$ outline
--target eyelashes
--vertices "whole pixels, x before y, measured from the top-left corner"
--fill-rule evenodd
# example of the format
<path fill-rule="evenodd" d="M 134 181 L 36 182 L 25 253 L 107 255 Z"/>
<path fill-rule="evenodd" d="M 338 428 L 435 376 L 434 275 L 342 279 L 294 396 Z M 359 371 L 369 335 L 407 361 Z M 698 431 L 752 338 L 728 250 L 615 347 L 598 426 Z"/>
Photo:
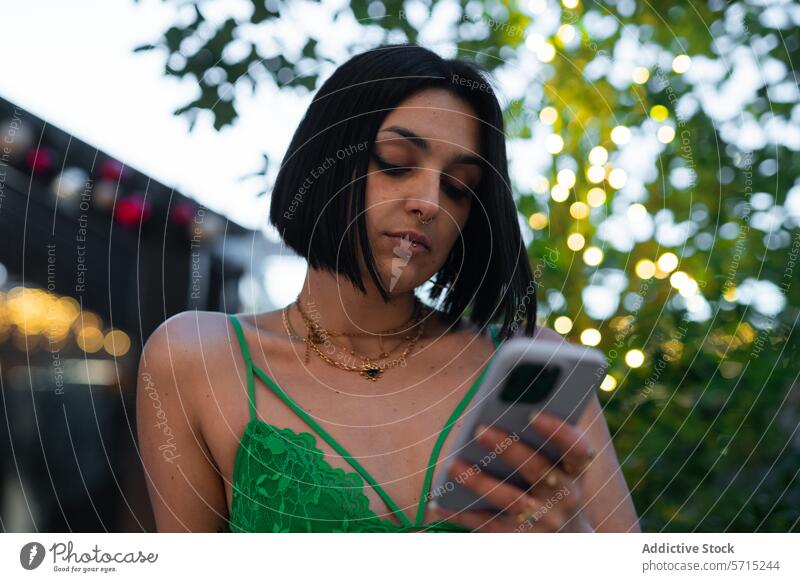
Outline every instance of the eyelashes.
<path fill-rule="evenodd" d="M 389 175 L 396 176 L 402 175 L 408 172 L 410 168 L 394 165 L 389 163 L 380 157 L 376 154 L 373 154 L 373 157 L 376 163 L 381 170 L 383 172 Z"/>
<path fill-rule="evenodd" d="M 414 168 L 391 164 L 373 152 L 373 158 L 380 169 L 384 173 L 391 176 L 398 177 L 406 174 Z M 442 183 L 442 188 L 447 194 L 456 199 L 461 199 L 471 197 L 472 193 L 469 189 L 459 188 L 446 181 Z"/>

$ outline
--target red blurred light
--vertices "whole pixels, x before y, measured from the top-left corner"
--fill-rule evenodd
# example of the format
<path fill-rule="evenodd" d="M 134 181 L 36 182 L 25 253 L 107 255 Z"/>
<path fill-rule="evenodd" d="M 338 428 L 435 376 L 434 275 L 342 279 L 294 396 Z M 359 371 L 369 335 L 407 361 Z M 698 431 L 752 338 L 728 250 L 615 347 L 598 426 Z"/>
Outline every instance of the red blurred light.
<path fill-rule="evenodd" d="M 134 227 L 149 220 L 152 214 L 152 207 L 149 201 L 141 194 L 133 194 L 118 201 L 114 209 L 114 218 L 122 225 L 128 227 Z"/>
<path fill-rule="evenodd" d="M 45 147 L 33 148 L 27 155 L 26 158 L 27 167 L 34 173 L 46 172 L 52 169 L 55 161 L 55 156 L 51 150 Z"/>
<path fill-rule="evenodd" d="M 107 158 L 101 162 L 99 170 L 100 176 L 102 180 L 118 181 L 125 177 L 127 173 L 125 165 L 121 162 L 112 158 Z"/>

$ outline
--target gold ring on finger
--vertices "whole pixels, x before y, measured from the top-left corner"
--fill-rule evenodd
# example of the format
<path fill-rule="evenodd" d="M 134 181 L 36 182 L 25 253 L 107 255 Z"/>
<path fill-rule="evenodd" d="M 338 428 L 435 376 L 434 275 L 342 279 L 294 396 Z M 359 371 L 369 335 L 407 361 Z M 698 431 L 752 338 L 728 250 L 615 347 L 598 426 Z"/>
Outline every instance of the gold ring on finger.
<path fill-rule="evenodd" d="M 593 448 L 589 448 L 586 454 L 586 459 L 579 467 L 575 468 L 571 464 L 567 462 L 563 463 L 563 467 L 565 471 L 571 474 L 576 473 L 583 473 L 596 456 L 596 452 Z"/>
<path fill-rule="evenodd" d="M 531 520 L 535 523 L 539 519 L 536 515 L 538 512 L 538 503 L 532 499 L 527 500 L 527 508 L 517 513 L 516 519 L 517 523 L 521 524 Z"/>
<path fill-rule="evenodd" d="M 567 473 L 571 475 L 581 474 L 588 466 L 591 461 L 591 458 L 577 467 L 568 462 L 563 462 L 560 467 Z"/>

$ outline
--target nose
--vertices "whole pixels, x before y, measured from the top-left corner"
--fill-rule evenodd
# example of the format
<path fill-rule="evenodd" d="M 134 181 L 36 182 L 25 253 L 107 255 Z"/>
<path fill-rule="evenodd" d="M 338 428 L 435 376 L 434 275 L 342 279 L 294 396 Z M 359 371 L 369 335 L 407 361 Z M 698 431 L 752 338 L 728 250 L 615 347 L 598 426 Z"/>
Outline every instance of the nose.
<path fill-rule="evenodd" d="M 406 211 L 425 222 L 437 216 L 440 210 L 440 173 L 432 170 L 424 170 L 419 172 L 413 181 L 408 183 L 409 188 L 406 199 L 405 206 Z"/>

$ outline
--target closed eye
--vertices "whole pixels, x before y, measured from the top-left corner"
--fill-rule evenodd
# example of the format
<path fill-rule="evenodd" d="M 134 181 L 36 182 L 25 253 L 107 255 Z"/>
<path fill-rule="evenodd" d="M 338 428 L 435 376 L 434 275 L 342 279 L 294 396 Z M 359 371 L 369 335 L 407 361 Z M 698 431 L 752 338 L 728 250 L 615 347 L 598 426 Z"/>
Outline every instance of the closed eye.
<path fill-rule="evenodd" d="M 373 152 L 373 157 L 376 163 L 382 172 L 388 175 L 395 176 L 401 176 L 413 169 L 413 167 L 396 165 L 388 162 Z M 472 191 L 468 188 L 462 188 L 455 185 L 450 182 L 442 180 L 442 188 L 448 195 L 457 200 L 467 198 L 472 196 Z"/>
<path fill-rule="evenodd" d="M 443 189 L 451 196 L 457 199 L 466 198 L 472 196 L 472 191 L 468 188 L 460 188 L 449 182 L 445 181 L 442 185 Z"/>
<path fill-rule="evenodd" d="M 404 174 L 411 169 L 408 167 L 400 166 L 392 164 L 383 159 L 376 154 L 373 154 L 374 159 L 379 168 L 386 174 L 396 176 Z"/>

